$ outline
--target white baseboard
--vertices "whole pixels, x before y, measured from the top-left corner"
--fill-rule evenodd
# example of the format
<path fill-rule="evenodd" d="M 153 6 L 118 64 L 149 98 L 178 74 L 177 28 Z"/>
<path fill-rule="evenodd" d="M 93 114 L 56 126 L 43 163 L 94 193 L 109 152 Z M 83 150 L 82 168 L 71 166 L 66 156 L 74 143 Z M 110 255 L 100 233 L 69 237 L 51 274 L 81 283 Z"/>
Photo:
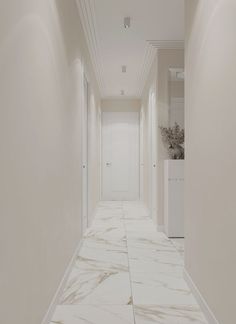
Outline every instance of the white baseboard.
<path fill-rule="evenodd" d="M 62 279 L 56 292 L 51 302 L 47 312 L 44 317 L 41 324 L 49 324 L 51 321 L 53 315 L 58 304 L 59 304 L 60 298 L 62 294 L 69 276 L 71 272 L 73 266 L 76 260 L 76 258 L 78 254 L 81 247 L 82 243 L 83 240 L 81 239 L 79 244 L 76 249 L 67 267 Z"/>
<path fill-rule="evenodd" d="M 185 268 L 184 271 L 184 278 L 193 294 L 197 301 L 209 324 L 220 324 L 214 315 L 204 298 L 197 287 L 189 274 Z"/>

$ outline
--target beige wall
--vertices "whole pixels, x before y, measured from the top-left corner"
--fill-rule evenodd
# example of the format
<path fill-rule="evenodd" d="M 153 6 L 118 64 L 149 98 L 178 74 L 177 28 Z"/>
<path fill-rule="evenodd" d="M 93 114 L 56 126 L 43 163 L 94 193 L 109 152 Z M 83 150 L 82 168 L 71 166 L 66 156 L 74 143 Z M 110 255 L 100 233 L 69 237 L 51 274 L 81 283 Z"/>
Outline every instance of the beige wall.
<path fill-rule="evenodd" d="M 0 242 L 1 265 L 0 270 L 0 294 L 1 322 L 9 324 L 40 324 L 43 317 L 62 278 L 64 272 L 80 240 L 81 228 L 81 117 L 82 70 L 85 65 L 90 75 L 94 104 L 91 112 L 93 116 L 91 126 L 96 133 L 97 123 L 96 118 L 99 99 L 96 84 L 88 58 L 88 54 L 74 0 L 12 0 L 0 2 L 0 174 Z M 98 198 L 98 190 L 93 189 L 93 207 Z"/>
<path fill-rule="evenodd" d="M 184 68 L 184 50 L 159 50 L 151 68 L 149 76 L 142 95 L 142 108 L 141 110 L 144 122 L 144 132 L 143 136 L 144 146 L 144 200 L 147 206 L 150 208 L 150 173 L 149 169 L 150 161 L 150 126 L 151 128 L 149 117 L 150 112 L 149 101 L 149 95 L 150 91 L 154 92 L 156 100 L 156 106 L 157 114 L 156 114 L 157 152 L 157 213 L 155 221 L 159 227 L 163 226 L 164 220 L 164 160 L 169 158 L 163 144 L 159 127 L 169 125 L 169 103 L 170 97 L 169 88 L 169 68 Z M 175 92 L 180 93 L 179 85 Z M 181 93 L 184 91 L 182 86 Z"/>
<path fill-rule="evenodd" d="M 157 99 L 157 57 L 156 57 L 151 67 L 150 72 L 144 90 L 142 94 L 141 115 L 142 120 L 143 124 L 143 134 L 141 135 L 143 139 L 143 199 L 145 203 L 150 210 L 151 206 L 151 189 L 150 191 L 151 176 L 150 167 L 151 163 L 150 159 L 151 155 L 150 148 L 150 128 L 151 130 L 150 116 L 149 118 L 151 112 L 149 103 L 150 95 L 152 91 Z M 157 223 L 156 215 L 154 215 L 154 222 Z"/>
<path fill-rule="evenodd" d="M 158 120 L 158 159 L 158 223 L 160 226 L 164 224 L 164 160 L 168 158 L 167 152 L 165 147 L 164 147 L 160 132 L 160 126 L 168 126 L 169 124 L 169 68 L 184 68 L 184 50 L 166 50 L 162 49 L 158 51 L 158 66 L 157 89 L 157 98 Z"/>
<path fill-rule="evenodd" d="M 169 83 L 169 96 L 173 98 L 184 98 L 184 82 L 182 81 L 172 81 L 170 82 Z"/>
<path fill-rule="evenodd" d="M 236 40 L 235 36 L 236 24 L 236 0 L 220 0 L 216 1 L 194 0 L 186 0 L 186 125 L 186 157 L 185 190 L 186 246 L 185 265 L 188 272 L 220 324 L 235 324 L 236 258 L 236 237 L 235 233 L 236 223 L 235 213 L 236 209 L 235 189 L 236 177 L 236 153 L 235 149 L 236 125 L 235 95 L 236 91 L 235 75 L 236 59 Z"/>

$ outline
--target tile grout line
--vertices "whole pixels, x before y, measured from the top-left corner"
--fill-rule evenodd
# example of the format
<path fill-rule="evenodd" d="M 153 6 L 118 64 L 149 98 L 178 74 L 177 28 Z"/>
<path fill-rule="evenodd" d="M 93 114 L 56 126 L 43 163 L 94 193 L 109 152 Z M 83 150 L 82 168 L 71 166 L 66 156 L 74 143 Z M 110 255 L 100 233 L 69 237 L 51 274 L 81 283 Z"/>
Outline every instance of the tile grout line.
<path fill-rule="evenodd" d="M 128 268 L 129 274 L 130 286 L 131 292 L 132 306 L 133 314 L 134 324 L 136 324 L 136 320 L 134 306 L 134 302 L 132 286 L 131 274 L 130 267 L 129 253 L 128 246 L 128 239 L 126 226 L 125 221 L 125 216 L 124 205 L 124 201 L 122 204 L 123 220 L 124 227 L 125 231 L 126 239 L 127 257 L 128 261 Z"/>

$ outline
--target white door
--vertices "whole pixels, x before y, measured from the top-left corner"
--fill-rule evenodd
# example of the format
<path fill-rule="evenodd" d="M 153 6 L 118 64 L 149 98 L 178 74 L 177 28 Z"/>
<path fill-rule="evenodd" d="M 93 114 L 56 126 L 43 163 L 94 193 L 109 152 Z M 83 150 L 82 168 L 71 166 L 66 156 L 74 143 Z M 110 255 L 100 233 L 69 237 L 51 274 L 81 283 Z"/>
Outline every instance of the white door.
<path fill-rule="evenodd" d="M 102 200 L 139 200 L 139 112 L 103 112 L 102 119 Z"/>
<path fill-rule="evenodd" d="M 83 97 L 82 121 L 82 155 L 83 161 L 82 165 L 83 169 L 82 174 L 82 215 L 83 215 L 82 220 L 83 233 L 84 233 L 88 226 L 88 83 L 86 77 L 84 76 L 83 86 L 84 90 Z"/>

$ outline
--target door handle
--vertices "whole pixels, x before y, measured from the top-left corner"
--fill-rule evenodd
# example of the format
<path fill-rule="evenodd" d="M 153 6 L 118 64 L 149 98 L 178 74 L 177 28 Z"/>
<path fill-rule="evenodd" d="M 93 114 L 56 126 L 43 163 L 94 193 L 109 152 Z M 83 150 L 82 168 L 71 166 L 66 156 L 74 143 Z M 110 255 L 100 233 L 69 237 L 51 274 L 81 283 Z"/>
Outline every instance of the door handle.
<path fill-rule="evenodd" d="M 106 165 L 107 167 L 112 165 L 112 163 L 107 162 Z"/>

